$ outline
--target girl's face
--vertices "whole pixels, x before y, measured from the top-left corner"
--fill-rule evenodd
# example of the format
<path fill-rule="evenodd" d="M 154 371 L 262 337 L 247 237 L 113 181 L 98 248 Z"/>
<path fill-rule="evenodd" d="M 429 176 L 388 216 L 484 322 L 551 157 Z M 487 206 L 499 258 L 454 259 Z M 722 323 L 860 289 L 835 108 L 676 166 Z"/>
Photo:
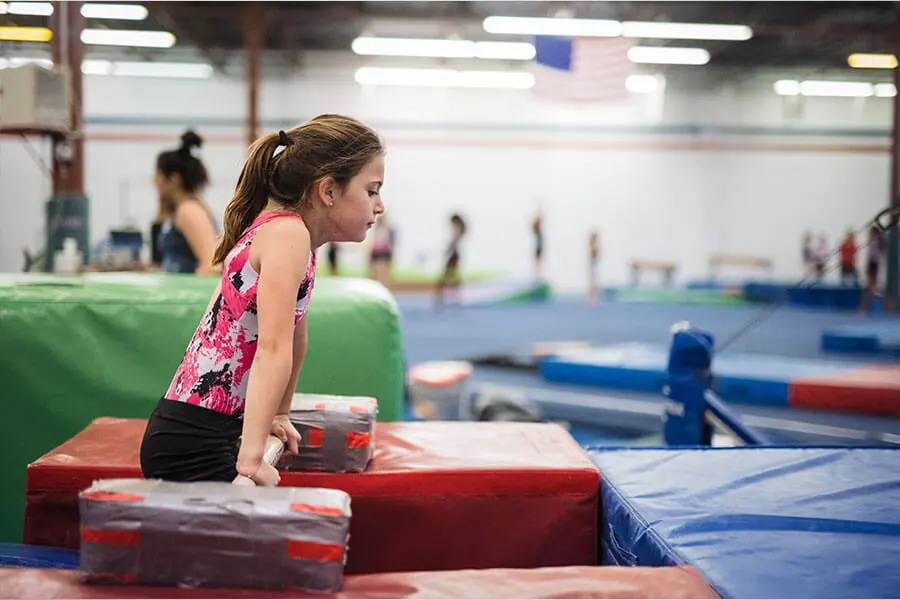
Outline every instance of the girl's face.
<path fill-rule="evenodd" d="M 155 174 L 155 184 L 160 197 L 164 201 L 172 201 L 180 187 L 180 176 L 176 174 L 168 177 L 161 171 L 157 170 Z"/>
<path fill-rule="evenodd" d="M 334 231 L 334 240 L 341 242 L 361 242 L 365 240 L 368 231 L 376 221 L 377 216 L 385 212 L 380 193 L 384 179 L 384 156 L 378 156 L 367 163 L 353 179 L 342 189 L 335 187 L 329 200 L 335 203 L 327 208 Z"/>

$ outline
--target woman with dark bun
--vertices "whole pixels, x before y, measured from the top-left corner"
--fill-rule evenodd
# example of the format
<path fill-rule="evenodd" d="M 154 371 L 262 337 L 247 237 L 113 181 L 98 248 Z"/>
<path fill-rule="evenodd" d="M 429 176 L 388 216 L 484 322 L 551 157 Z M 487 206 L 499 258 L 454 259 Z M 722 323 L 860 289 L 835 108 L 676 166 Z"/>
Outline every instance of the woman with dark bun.
<path fill-rule="evenodd" d="M 157 158 L 155 182 L 159 195 L 160 210 L 157 220 L 159 232 L 153 232 L 155 246 L 154 261 L 161 264 L 163 271 L 171 273 L 192 273 L 206 276 L 220 271 L 211 264 L 217 242 L 217 233 L 211 213 L 200 197 L 200 193 L 208 182 L 208 174 L 202 162 L 194 153 L 202 144 L 202 138 L 191 130 L 181 136 L 181 146 L 177 149 L 160 153 Z"/>

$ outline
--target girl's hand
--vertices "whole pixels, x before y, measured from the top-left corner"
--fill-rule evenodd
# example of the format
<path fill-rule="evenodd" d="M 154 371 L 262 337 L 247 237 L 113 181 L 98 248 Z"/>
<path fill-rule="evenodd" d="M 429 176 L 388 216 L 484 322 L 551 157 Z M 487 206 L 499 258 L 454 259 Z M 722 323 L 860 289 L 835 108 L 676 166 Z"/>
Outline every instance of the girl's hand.
<path fill-rule="evenodd" d="M 271 433 L 283 442 L 289 451 L 296 455 L 299 453 L 299 444 L 301 437 L 299 433 L 290 421 L 288 413 L 280 413 L 275 415 L 272 424 Z"/>
<path fill-rule="evenodd" d="M 240 485 L 254 485 L 266 487 L 276 487 L 280 482 L 280 474 L 277 469 L 263 460 L 256 461 L 256 466 L 250 466 L 239 458 L 237 468 L 238 474 L 233 483 Z"/>

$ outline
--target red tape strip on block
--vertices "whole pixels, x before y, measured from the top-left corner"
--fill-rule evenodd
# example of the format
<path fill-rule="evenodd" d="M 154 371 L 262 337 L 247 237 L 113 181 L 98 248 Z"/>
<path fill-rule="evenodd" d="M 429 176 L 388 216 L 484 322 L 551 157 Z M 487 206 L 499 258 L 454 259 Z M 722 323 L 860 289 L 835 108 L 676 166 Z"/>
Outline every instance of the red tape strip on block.
<path fill-rule="evenodd" d="M 323 544 L 313 542 L 295 541 L 288 541 L 287 546 L 287 554 L 289 558 L 311 560 L 325 562 L 338 562 L 342 560 L 343 556 L 343 547 L 339 545 Z"/>
<path fill-rule="evenodd" d="M 82 494 L 82 497 L 86 499 L 104 501 L 122 502 L 135 501 L 141 501 L 145 500 L 142 496 L 134 494 L 129 494 L 113 492 L 97 491 Z"/>
<path fill-rule="evenodd" d="M 321 447 L 323 444 L 323 430 L 316 428 L 310 428 L 308 436 L 307 445 L 309 447 Z"/>
<path fill-rule="evenodd" d="M 139 544 L 140 540 L 140 531 L 136 530 L 95 530 L 82 528 L 81 532 L 82 540 L 90 543 L 126 546 L 135 546 Z"/>
<path fill-rule="evenodd" d="M 290 506 L 291 511 L 302 512 L 326 515 L 335 516 L 340 516 L 343 514 L 341 508 L 310 505 L 310 504 L 295 503 Z"/>
<path fill-rule="evenodd" d="M 346 443 L 348 448 L 354 449 L 365 448 L 369 446 L 371 437 L 369 433 L 353 432 L 348 432 Z"/>

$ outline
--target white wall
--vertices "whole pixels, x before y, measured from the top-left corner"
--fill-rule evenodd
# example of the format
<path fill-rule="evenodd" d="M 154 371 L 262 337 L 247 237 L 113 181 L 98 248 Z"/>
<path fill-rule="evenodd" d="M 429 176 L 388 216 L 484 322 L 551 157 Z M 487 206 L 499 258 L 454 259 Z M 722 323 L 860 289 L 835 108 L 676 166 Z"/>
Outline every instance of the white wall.
<path fill-rule="evenodd" d="M 466 267 L 530 275 L 530 219 L 539 204 L 545 212 L 546 274 L 560 289 L 577 290 L 583 288 L 588 230 L 602 228 L 602 276 L 608 283 L 626 282 L 630 257 L 677 260 L 682 280 L 705 275 L 709 254 L 718 251 L 764 255 L 774 259 L 779 277 L 799 275 L 799 238 L 806 228 L 826 232 L 832 242 L 849 226 L 860 225 L 886 203 L 889 183 L 888 135 L 891 100 L 806 99 L 801 111 L 785 111 L 785 100 L 771 92 L 774 75 L 715 85 L 716 76 L 670 84 L 664 99 L 641 97 L 631 106 L 603 107 L 542 103 L 523 91 L 365 89 L 354 83 L 349 61 L 324 57 L 319 67 L 309 67 L 290 80 L 265 81 L 261 91 L 263 129 L 275 130 L 326 111 L 352 114 L 379 128 L 389 148 L 384 199 L 400 231 L 398 264 L 412 266 L 424 257 L 428 268 L 436 269 L 447 238 L 447 215 L 462 211 L 471 225 L 464 256 Z M 92 239 L 102 238 L 110 227 L 133 223 L 146 227 L 155 211 L 152 171 L 156 152 L 174 146 L 184 128 L 193 126 L 208 140 L 202 151 L 213 180 L 205 198 L 220 215 L 229 198 L 244 154 L 245 87 L 239 79 L 201 81 L 88 77 L 84 83 L 87 128 L 86 183 L 91 202 Z M 0 141 L 0 271 L 18 270 L 21 246 L 41 244 L 42 206 L 50 187 L 18 139 Z M 32 141 L 49 163 L 47 143 Z"/>

